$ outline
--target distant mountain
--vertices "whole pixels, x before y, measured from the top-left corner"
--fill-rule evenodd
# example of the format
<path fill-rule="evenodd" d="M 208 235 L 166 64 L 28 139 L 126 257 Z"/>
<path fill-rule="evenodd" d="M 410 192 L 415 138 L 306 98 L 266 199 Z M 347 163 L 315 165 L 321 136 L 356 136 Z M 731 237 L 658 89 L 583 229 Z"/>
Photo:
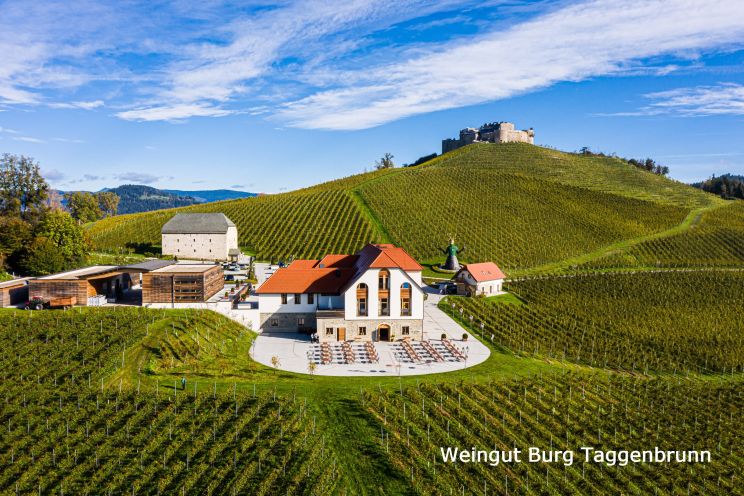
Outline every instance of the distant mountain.
<path fill-rule="evenodd" d="M 100 191 L 111 191 L 120 197 L 120 201 L 117 214 L 128 214 L 207 203 L 224 200 L 232 200 L 259 196 L 255 193 L 224 189 L 187 191 L 181 190 L 165 190 L 143 185 L 126 184 L 113 188 L 105 188 Z M 66 202 L 64 195 L 73 191 L 51 190 L 48 205 L 66 207 Z"/>
<path fill-rule="evenodd" d="M 162 190 L 162 191 L 185 197 L 191 197 L 195 199 L 200 203 L 205 203 L 224 200 L 229 200 L 253 197 L 258 195 L 254 193 L 226 189 L 210 190 L 197 190 L 193 191 L 177 190 L 167 190 Z"/>
<path fill-rule="evenodd" d="M 162 209 L 188 206 L 201 203 L 197 198 L 191 196 L 178 194 L 143 185 L 123 185 L 118 187 L 104 189 L 116 194 L 120 197 L 120 201 L 118 209 L 118 214 L 123 214 L 143 212 Z"/>

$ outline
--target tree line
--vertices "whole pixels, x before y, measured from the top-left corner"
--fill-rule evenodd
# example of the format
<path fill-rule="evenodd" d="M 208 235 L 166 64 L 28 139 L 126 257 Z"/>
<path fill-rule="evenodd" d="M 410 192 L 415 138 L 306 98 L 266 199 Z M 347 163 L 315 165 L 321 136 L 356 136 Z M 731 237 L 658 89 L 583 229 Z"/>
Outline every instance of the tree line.
<path fill-rule="evenodd" d="M 39 163 L 29 156 L 5 154 L 0 157 L 0 269 L 31 276 L 42 275 L 72 269 L 83 263 L 90 250 L 90 242 L 78 219 L 64 210 L 49 205 L 50 187 L 41 173 Z M 107 205 L 109 213 L 111 208 Z"/>
<path fill-rule="evenodd" d="M 725 199 L 744 199 L 744 176 L 728 174 L 725 174 L 717 177 L 714 175 L 710 178 L 702 182 L 694 183 L 693 186 L 703 190 L 720 196 Z"/>
<path fill-rule="evenodd" d="M 579 150 L 578 154 L 582 156 L 599 157 L 607 157 L 616 158 L 634 167 L 659 175 L 664 176 L 668 175 L 670 171 L 669 167 L 660 165 L 654 160 L 650 158 L 643 159 L 639 159 L 619 157 L 614 154 L 606 154 L 602 152 L 593 152 L 590 148 L 585 146 Z"/>

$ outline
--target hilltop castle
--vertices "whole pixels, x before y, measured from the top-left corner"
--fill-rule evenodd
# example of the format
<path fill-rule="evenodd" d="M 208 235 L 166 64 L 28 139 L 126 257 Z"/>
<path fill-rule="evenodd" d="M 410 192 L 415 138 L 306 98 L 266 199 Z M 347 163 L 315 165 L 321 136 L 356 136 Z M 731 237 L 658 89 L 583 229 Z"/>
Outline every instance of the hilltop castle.
<path fill-rule="evenodd" d="M 467 145 L 476 142 L 503 143 L 512 142 L 521 142 L 534 144 L 534 131 L 531 127 L 527 130 L 516 130 L 514 124 L 509 122 L 494 122 L 485 124 L 479 128 L 466 128 L 461 130 L 459 134 L 459 139 L 446 139 L 442 140 L 442 154 Z"/>

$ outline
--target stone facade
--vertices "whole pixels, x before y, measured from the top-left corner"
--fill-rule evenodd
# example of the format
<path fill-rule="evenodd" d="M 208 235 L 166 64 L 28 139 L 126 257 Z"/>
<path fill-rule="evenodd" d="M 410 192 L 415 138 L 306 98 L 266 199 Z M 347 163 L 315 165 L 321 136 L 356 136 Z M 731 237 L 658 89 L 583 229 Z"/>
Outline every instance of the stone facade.
<path fill-rule="evenodd" d="M 229 260 L 229 250 L 238 248 L 238 240 L 237 229 L 234 227 L 229 227 L 226 234 L 214 233 L 193 233 L 171 234 L 162 234 L 161 243 L 163 255 L 168 255 L 183 259 L 206 260 L 222 261 Z"/>
<path fill-rule="evenodd" d="M 237 229 L 234 223 L 222 213 L 178 213 L 162 226 L 161 233 L 161 250 L 163 255 L 169 255 L 182 259 L 225 261 L 239 256 L 238 237 Z"/>
<path fill-rule="evenodd" d="M 321 342 L 332 342 L 341 340 L 354 341 L 398 341 L 408 338 L 412 340 L 423 340 L 423 319 L 406 320 L 386 319 L 381 318 L 366 320 L 347 320 L 340 316 L 333 318 L 324 318 L 318 315 L 317 322 L 317 332 Z M 387 327 L 389 331 L 387 336 L 380 332 L 380 327 Z M 404 327 L 408 327 L 408 335 L 403 335 Z M 340 336 L 339 329 L 343 329 Z"/>
<path fill-rule="evenodd" d="M 442 154 L 470 144 L 478 142 L 498 143 L 519 142 L 534 144 L 534 130 L 531 128 L 527 130 L 516 130 L 513 123 L 505 122 L 494 122 L 485 124 L 479 128 L 466 128 L 460 131 L 459 135 L 459 139 L 444 139 L 442 142 Z"/>

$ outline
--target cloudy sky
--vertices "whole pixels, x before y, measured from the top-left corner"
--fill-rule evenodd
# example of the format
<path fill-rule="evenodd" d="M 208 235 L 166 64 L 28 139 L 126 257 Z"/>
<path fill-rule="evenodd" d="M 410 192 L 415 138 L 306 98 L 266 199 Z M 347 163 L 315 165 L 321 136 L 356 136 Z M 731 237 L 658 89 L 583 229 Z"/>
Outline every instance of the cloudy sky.
<path fill-rule="evenodd" d="M 744 173 L 744 3 L 740 0 L 597 0 L 583 1 L 457 0 L 431 1 L 406 0 L 290 1 L 282 2 L 160 1 L 0 1 L 0 151 L 29 155 L 39 160 L 52 185 L 65 189 L 94 189 L 131 182 L 183 189 L 232 188 L 272 193 L 366 170 L 387 151 L 401 164 L 440 150 L 440 139 L 458 134 L 459 128 L 508 119 L 521 128 L 535 127 L 537 143 L 571 151 L 584 146 L 629 157 L 651 157 L 671 168 L 674 177 L 687 182 L 726 172 Z"/>

